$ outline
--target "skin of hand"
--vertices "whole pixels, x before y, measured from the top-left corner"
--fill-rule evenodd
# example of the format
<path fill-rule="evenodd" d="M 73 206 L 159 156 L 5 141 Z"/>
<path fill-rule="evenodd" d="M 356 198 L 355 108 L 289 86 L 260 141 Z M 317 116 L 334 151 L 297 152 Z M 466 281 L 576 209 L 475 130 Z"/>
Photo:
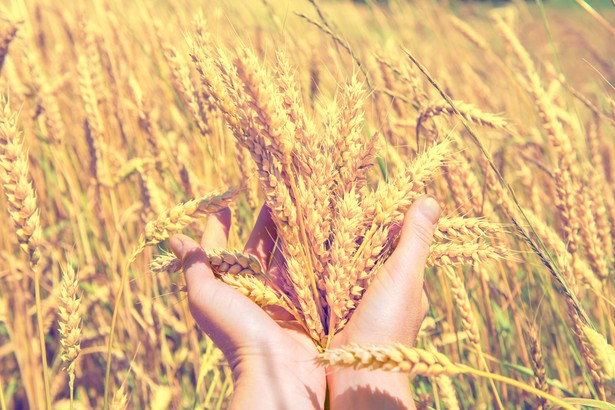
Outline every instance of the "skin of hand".
<path fill-rule="evenodd" d="M 231 218 L 229 209 L 225 209 L 209 216 L 201 245 L 184 235 L 176 235 L 170 239 L 170 248 L 182 263 L 186 282 L 190 311 L 199 326 L 223 352 L 231 367 L 235 385 L 230 409 L 323 409 L 326 392 L 326 380 L 325 369 L 317 367 L 313 360 L 319 352 L 311 339 L 285 311 L 265 311 L 243 295 L 215 278 L 208 263 L 204 249 L 226 247 Z M 276 258 L 270 258 L 276 239 L 275 229 L 267 208 L 263 208 L 243 252 L 252 254 L 258 258 L 264 270 L 274 274 L 279 268 Z"/>
<path fill-rule="evenodd" d="M 405 216 L 398 245 L 376 276 L 345 328 L 333 338 L 330 347 L 335 348 L 351 343 L 380 345 L 400 342 L 408 346 L 414 345 L 420 327 L 429 307 L 427 295 L 424 289 L 424 270 L 433 236 L 441 210 L 436 200 L 430 196 L 423 196 L 416 201 Z M 415 408 L 407 375 L 393 372 L 345 369 L 328 369 L 328 381 L 331 409 L 411 409 Z"/>
<path fill-rule="evenodd" d="M 271 310 L 266 312 L 240 293 L 214 278 L 203 249 L 207 249 L 226 246 L 230 224 L 230 212 L 226 209 L 209 217 L 201 245 L 183 235 L 175 235 L 170 242 L 171 249 L 182 262 L 187 284 L 188 297 L 191 313 L 203 331 L 208 334 L 225 355 L 232 369 L 235 385 L 231 408 L 239 409 L 280 408 L 308 409 L 323 408 L 327 386 L 329 387 L 331 409 L 415 408 L 407 375 L 383 372 L 325 369 L 316 367 L 313 360 L 318 351 L 311 339 L 286 312 Z M 352 342 L 382 344 L 400 342 L 409 345 L 413 344 L 428 306 L 427 297 L 423 289 L 424 266 L 440 211 L 438 204 L 432 197 L 421 197 L 406 214 L 397 248 L 383 266 L 344 330 L 333 338 L 330 347 L 338 347 Z M 257 257 L 263 267 L 274 279 L 279 276 L 282 263 L 279 253 L 273 251 L 277 235 L 268 209 L 263 207 L 244 251 Z"/>

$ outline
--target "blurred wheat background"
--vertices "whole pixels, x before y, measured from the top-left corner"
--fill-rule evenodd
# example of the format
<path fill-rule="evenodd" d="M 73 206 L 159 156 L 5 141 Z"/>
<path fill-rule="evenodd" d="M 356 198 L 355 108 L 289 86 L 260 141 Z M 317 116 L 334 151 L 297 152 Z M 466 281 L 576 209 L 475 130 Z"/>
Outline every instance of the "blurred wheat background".
<path fill-rule="evenodd" d="M 0 175 L 4 193 L 0 198 L 0 408 L 153 408 L 226 409 L 234 387 L 222 353 L 198 330 L 188 311 L 182 275 L 158 264 L 169 260 L 164 241 L 171 232 L 150 235 L 153 221 L 177 204 L 200 197 L 201 212 L 171 228 L 200 236 L 211 203 L 230 204 L 234 222 L 229 246 L 240 250 L 267 195 L 259 185 L 259 173 L 247 147 L 237 143 L 231 122 L 235 108 L 215 94 L 204 69 L 229 70 L 229 58 L 241 58 L 274 78 L 290 78 L 307 116 L 319 124 L 316 137 L 334 138 L 336 118 L 354 124 L 356 143 L 374 147 L 366 184 L 373 189 L 403 174 L 410 163 L 421 171 L 420 157 L 435 144 L 447 144 L 447 158 L 429 171 L 434 180 L 419 189 L 437 196 L 449 225 L 440 227 L 441 238 L 457 235 L 472 239 L 436 254 L 426 275 L 431 305 L 417 346 L 479 371 L 507 377 L 575 404 L 606 408 L 615 398 L 615 302 L 613 295 L 615 220 L 615 29 L 615 7 L 609 3 L 588 11 L 575 2 L 563 5 L 514 1 L 498 5 L 420 0 L 362 4 L 322 1 L 125 1 L 59 2 L 51 0 L 12 0 L 0 6 Z M 419 374 L 412 381 L 416 403 L 427 408 L 548 408 L 552 404 L 523 389 L 483 377 Z M 233 187 L 238 191 L 234 198 L 207 196 Z"/>

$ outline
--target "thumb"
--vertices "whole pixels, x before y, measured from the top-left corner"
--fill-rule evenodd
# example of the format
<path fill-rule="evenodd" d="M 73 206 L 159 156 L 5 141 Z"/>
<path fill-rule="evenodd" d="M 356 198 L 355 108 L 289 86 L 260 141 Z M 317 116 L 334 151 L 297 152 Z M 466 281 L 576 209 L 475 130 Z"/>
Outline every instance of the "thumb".
<path fill-rule="evenodd" d="M 424 196 L 417 200 L 405 216 L 398 245 L 393 253 L 383 266 L 368 289 L 349 323 L 351 340 L 360 343 L 389 343 L 398 342 L 413 344 L 427 307 L 427 298 L 423 296 L 423 279 L 425 266 L 437 221 L 441 211 L 439 205 L 432 196 Z"/>
<path fill-rule="evenodd" d="M 424 270 L 433 236 L 441 210 L 439 205 L 433 196 L 428 195 L 418 199 L 406 214 L 404 220 L 398 245 L 386 264 L 386 274 L 382 281 L 391 281 L 394 287 L 402 286 L 407 295 L 421 294 Z"/>
<path fill-rule="evenodd" d="M 214 277 L 204 250 L 197 242 L 185 235 L 178 234 L 173 236 L 169 242 L 170 247 L 175 256 L 180 260 L 185 276 L 188 294 L 198 293 L 198 288 L 204 284 L 207 279 L 213 279 Z"/>

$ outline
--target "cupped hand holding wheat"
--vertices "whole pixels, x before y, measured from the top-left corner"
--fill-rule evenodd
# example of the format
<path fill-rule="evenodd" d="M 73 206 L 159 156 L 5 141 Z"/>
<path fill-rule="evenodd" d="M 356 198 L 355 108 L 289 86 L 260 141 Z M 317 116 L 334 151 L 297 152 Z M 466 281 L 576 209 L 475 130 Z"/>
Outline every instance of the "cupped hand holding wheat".
<path fill-rule="evenodd" d="M 407 378 L 401 374 L 349 370 L 333 371 L 327 378 L 324 368 L 317 367 L 313 359 L 319 351 L 313 340 L 297 322 L 291 313 L 281 310 L 263 310 L 240 292 L 215 279 L 206 249 L 225 247 L 230 224 L 230 212 L 226 209 L 209 217 L 201 246 L 186 236 L 178 235 L 171 238 L 171 249 L 181 261 L 186 279 L 190 310 L 199 325 L 222 350 L 230 363 L 237 386 L 233 399 L 233 406 L 240 408 L 249 402 L 251 408 L 272 408 L 285 408 L 292 404 L 292 408 L 322 408 L 328 383 L 332 408 L 347 408 L 352 403 L 362 402 L 368 407 L 386 400 L 409 407 L 413 402 Z M 348 343 L 386 343 L 401 342 L 412 345 L 427 309 L 427 298 L 423 288 L 423 273 L 440 210 L 436 201 L 429 196 L 418 200 L 405 217 L 398 248 L 384 265 L 344 330 L 332 338 L 332 347 L 344 345 Z M 269 281 L 283 293 L 284 261 L 276 245 L 277 233 L 268 208 L 264 207 L 261 212 L 243 253 L 254 255 L 260 261 Z"/>
<path fill-rule="evenodd" d="M 188 297 L 191 313 L 203 331 L 208 334 L 225 355 L 231 367 L 236 385 L 231 408 L 321 408 L 325 400 L 326 382 L 324 368 L 319 368 L 313 360 L 318 351 L 313 341 L 295 321 L 293 317 L 284 311 L 264 310 L 237 290 L 216 279 L 209 263 L 205 249 L 226 247 L 230 223 L 230 212 L 227 208 L 208 217 L 201 245 L 186 236 L 177 235 L 170 239 L 170 247 L 181 262 L 186 280 Z M 273 256 L 277 234 L 268 209 L 263 208 L 243 252 L 256 256 L 265 271 L 272 275 L 280 269 L 280 258 Z"/>
<path fill-rule="evenodd" d="M 405 216 L 397 248 L 383 266 L 365 294 L 353 315 L 344 329 L 333 338 L 330 348 L 342 347 L 351 343 L 366 344 L 388 344 L 401 343 L 407 346 L 414 345 L 420 326 L 427 312 L 429 304 L 424 287 L 424 271 L 433 237 L 441 210 L 435 199 L 429 196 L 425 196 L 417 200 Z M 329 369 L 328 378 L 332 408 L 413 408 L 413 401 L 407 375 L 380 371 L 371 371 L 348 369 Z"/>

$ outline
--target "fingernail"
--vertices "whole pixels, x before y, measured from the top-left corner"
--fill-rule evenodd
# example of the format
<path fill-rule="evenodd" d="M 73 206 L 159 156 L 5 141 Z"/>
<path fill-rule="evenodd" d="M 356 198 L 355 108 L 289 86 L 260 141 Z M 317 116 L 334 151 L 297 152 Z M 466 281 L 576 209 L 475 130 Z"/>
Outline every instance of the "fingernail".
<path fill-rule="evenodd" d="M 170 238 L 169 242 L 171 249 L 176 256 L 180 256 L 183 246 L 183 242 L 176 236 L 174 236 Z"/>
<path fill-rule="evenodd" d="M 420 201 L 419 206 L 419 212 L 421 213 L 429 220 L 434 224 L 436 224 L 441 213 L 441 209 L 436 199 L 431 195 L 427 195 Z"/>

